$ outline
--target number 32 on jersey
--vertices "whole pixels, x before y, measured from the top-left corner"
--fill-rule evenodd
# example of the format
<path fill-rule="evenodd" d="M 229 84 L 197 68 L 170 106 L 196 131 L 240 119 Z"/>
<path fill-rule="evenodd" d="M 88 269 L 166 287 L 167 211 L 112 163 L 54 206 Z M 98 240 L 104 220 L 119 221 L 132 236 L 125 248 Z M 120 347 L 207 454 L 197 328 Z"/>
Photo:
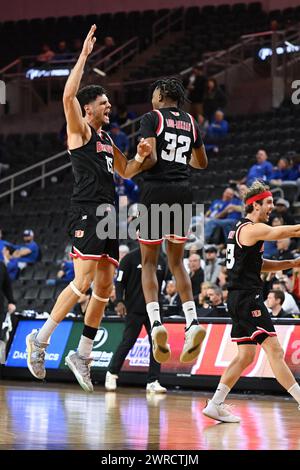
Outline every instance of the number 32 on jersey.
<path fill-rule="evenodd" d="M 166 149 L 161 152 L 162 159 L 169 161 L 174 161 L 177 163 L 187 164 L 187 156 L 183 154 L 188 151 L 190 147 L 191 141 L 190 137 L 182 135 L 177 136 L 177 135 L 172 133 L 166 132 L 165 135 L 165 139 L 168 143 Z"/>

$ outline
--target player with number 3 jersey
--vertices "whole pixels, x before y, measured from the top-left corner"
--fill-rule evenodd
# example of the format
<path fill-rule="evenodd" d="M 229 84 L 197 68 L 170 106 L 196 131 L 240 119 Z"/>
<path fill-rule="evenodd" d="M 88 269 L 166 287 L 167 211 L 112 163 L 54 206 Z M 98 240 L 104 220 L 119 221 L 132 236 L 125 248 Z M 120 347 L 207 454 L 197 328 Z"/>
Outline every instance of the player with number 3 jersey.
<path fill-rule="evenodd" d="M 261 272 L 272 272 L 284 270 L 300 266 L 300 258 L 291 260 L 274 261 L 263 258 L 263 247 L 264 241 L 271 241 L 300 236 L 300 225 L 273 227 L 267 225 L 271 213 L 274 208 L 272 194 L 266 186 L 261 181 L 255 181 L 245 195 L 245 218 L 239 221 L 229 234 L 227 241 L 228 300 L 228 310 L 232 319 L 232 339 L 238 346 L 238 352 L 223 374 L 217 389 L 213 397 L 207 404 L 203 411 L 204 415 L 219 421 L 232 423 L 240 421 L 240 417 L 234 415 L 224 401 L 226 397 L 243 372 L 255 359 L 257 344 L 260 344 L 266 355 L 276 379 L 298 403 L 300 408 L 300 388 L 284 359 L 284 352 L 277 338 L 276 332 L 269 313 L 263 301 L 263 283 L 261 279 Z"/>

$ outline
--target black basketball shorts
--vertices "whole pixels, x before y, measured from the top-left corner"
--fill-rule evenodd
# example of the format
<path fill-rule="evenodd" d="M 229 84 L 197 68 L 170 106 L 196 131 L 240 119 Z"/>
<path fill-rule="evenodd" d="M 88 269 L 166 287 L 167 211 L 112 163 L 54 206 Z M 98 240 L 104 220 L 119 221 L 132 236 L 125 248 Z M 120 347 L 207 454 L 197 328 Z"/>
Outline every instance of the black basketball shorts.
<path fill-rule="evenodd" d="M 187 235 L 190 225 L 192 213 L 192 208 L 193 196 L 191 186 L 188 181 L 178 182 L 152 182 L 146 181 L 143 186 L 140 199 L 141 209 L 140 207 L 139 216 L 141 221 L 138 238 L 139 242 L 143 244 L 161 244 L 164 239 L 177 243 L 184 243 L 187 239 Z"/>
<path fill-rule="evenodd" d="M 243 290 L 234 290 L 229 292 L 227 304 L 229 313 L 232 319 L 232 326 L 231 337 L 232 341 L 242 344 L 261 344 L 268 336 L 277 336 L 269 313 L 263 301 L 262 290 L 256 290 L 251 291 Z"/>
<path fill-rule="evenodd" d="M 98 223 L 106 216 L 96 216 L 96 207 L 83 207 L 74 206 L 70 208 L 68 227 L 68 234 L 72 243 L 72 252 L 70 253 L 71 257 L 86 260 L 96 260 L 106 259 L 118 267 L 119 251 L 119 247 L 118 240 L 113 238 L 107 238 L 97 227 Z"/>

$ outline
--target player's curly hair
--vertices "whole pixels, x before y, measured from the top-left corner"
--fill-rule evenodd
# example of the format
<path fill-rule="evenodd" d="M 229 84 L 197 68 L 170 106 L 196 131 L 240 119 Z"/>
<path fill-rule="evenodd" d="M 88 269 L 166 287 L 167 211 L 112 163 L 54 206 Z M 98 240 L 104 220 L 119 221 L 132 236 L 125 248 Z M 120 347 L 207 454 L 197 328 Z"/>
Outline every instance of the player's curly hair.
<path fill-rule="evenodd" d="M 244 202 L 253 196 L 260 194 L 265 191 L 267 191 L 270 189 L 269 186 L 265 185 L 265 183 L 259 180 L 255 180 L 244 196 Z M 249 205 L 245 205 L 245 214 L 247 214 L 251 213 L 254 209 L 253 204 Z M 262 205 L 263 201 L 264 200 L 261 200 L 256 202 L 261 205 Z"/>
<path fill-rule="evenodd" d="M 102 95 L 107 94 L 105 89 L 101 86 L 97 85 L 89 85 L 80 89 L 77 94 L 77 98 L 80 104 L 83 116 L 85 116 L 85 111 L 84 106 L 96 100 L 97 97 Z"/>
<path fill-rule="evenodd" d="M 178 106 L 179 107 L 183 106 L 186 100 L 185 89 L 181 80 L 175 77 L 168 77 L 170 78 L 165 78 L 158 80 L 151 85 L 151 95 L 155 89 L 159 89 L 161 94 L 164 99 L 169 99 L 173 101 L 177 102 Z"/>

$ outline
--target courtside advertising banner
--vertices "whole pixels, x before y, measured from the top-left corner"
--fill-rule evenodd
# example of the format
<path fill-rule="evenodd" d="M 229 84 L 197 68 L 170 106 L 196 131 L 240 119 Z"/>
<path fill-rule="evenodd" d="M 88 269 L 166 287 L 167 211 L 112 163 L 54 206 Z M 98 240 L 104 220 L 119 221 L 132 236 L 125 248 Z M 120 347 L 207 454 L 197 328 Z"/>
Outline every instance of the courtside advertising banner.
<path fill-rule="evenodd" d="M 170 360 L 162 365 L 161 369 L 162 373 L 169 373 L 184 377 L 203 375 L 220 376 L 237 352 L 237 344 L 230 341 L 231 324 L 203 324 L 207 331 L 206 337 L 203 343 L 199 357 L 191 363 L 180 363 L 179 358 L 182 350 L 184 339 L 184 323 L 165 323 L 169 336 L 169 341 L 172 353 Z M 76 350 L 82 333 L 83 326 L 82 322 L 64 321 L 58 327 L 53 334 L 46 355 L 46 368 L 56 368 L 65 369 L 64 359 L 68 352 Z M 106 370 L 117 348 L 121 341 L 124 329 L 124 323 L 104 321 L 99 329 L 95 339 L 92 355 L 94 359 L 91 367 L 101 370 Z M 295 376 L 300 378 L 300 325 L 275 325 L 278 338 L 285 352 L 285 360 Z M 21 320 L 18 325 L 9 351 L 6 366 L 11 367 L 26 367 L 26 335 L 34 329 L 39 329 L 44 321 Z M 150 349 L 149 340 L 145 328 L 143 328 L 134 346 L 128 353 L 122 368 L 123 372 L 147 372 L 149 367 Z M 257 346 L 255 361 L 243 372 L 242 377 L 274 377 L 263 350 Z"/>

